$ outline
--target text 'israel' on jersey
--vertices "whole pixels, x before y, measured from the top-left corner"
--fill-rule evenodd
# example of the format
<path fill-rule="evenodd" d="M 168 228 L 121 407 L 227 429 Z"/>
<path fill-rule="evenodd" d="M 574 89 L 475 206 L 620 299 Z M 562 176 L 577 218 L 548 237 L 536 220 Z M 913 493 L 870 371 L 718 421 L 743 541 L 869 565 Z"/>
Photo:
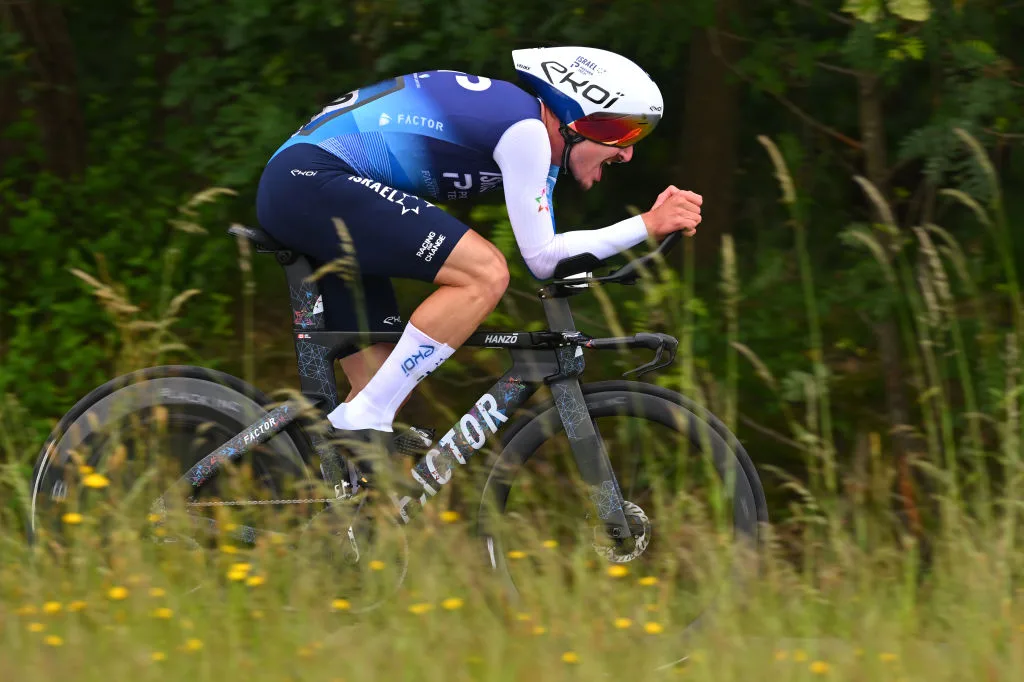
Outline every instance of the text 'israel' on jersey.
<path fill-rule="evenodd" d="M 466 198 L 502 186 L 502 175 L 493 157 L 494 149 L 504 132 L 512 125 L 525 119 L 540 119 L 540 106 L 537 98 L 511 83 L 456 71 L 438 70 L 403 75 L 352 91 L 334 100 L 283 144 L 274 155 L 293 145 L 307 143 L 316 145 L 340 159 L 356 174 L 404 191 L 441 200 Z"/>

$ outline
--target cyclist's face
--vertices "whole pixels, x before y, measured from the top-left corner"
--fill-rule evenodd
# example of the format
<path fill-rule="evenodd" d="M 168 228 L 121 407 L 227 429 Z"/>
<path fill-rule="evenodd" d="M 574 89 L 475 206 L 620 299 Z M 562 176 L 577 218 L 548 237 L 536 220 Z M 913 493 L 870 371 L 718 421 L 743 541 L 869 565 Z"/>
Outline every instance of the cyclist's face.
<path fill-rule="evenodd" d="M 570 166 L 581 187 L 585 190 L 589 189 L 597 182 L 601 180 L 604 166 L 610 163 L 626 163 L 633 157 L 633 147 L 621 148 L 606 146 L 587 140 L 575 144 L 570 155 Z"/>

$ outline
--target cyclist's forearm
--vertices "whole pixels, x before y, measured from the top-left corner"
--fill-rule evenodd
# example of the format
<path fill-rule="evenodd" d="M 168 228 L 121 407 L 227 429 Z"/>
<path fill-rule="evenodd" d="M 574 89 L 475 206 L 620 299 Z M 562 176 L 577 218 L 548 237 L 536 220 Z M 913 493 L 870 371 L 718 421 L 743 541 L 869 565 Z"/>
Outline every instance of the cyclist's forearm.
<path fill-rule="evenodd" d="M 539 248 L 530 252 L 522 251 L 523 256 L 533 276 L 543 279 L 550 278 L 559 260 L 584 253 L 589 253 L 602 260 L 611 257 L 644 241 L 647 236 L 646 226 L 641 216 L 635 216 L 603 228 L 590 230 L 579 230 L 551 235 L 549 240 Z"/>
<path fill-rule="evenodd" d="M 643 242 L 648 232 L 642 217 L 636 216 L 601 229 L 572 231 L 556 234 L 552 214 L 551 193 L 557 168 L 550 166 L 550 145 L 543 124 L 536 120 L 526 120 L 511 126 L 502 137 L 495 149 L 494 157 L 502 172 L 506 203 L 512 228 L 521 253 L 532 274 L 539 279 L 550 278 L 559 260 L 584 253 L 590 253 L 602 260 Z"/>

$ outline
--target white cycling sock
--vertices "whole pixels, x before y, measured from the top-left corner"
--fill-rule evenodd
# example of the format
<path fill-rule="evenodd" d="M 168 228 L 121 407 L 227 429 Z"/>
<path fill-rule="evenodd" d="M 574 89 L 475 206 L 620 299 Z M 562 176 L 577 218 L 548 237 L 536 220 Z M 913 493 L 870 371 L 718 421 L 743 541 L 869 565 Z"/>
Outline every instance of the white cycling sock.
<path fill-rule="evenodd" d="M 434 340 L 408 322 L 395 348 L 361 392 L 349 402 L 340 405 L 328 415 L 328 419 L 336 428 L 344 430 L 356 430 L 371 429 L 390 432 L 397 409 L 420 381 L 432 372 L 454 353 L 454 348 Z"/>

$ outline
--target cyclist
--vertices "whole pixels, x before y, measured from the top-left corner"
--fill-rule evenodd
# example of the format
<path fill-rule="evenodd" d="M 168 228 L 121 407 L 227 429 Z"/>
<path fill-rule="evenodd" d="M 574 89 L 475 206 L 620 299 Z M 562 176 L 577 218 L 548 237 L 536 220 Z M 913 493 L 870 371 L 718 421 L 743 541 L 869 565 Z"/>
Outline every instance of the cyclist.
<path fill-rule="evenodd" d="M 663 116 L 663 100 L 659 88 L 642 68 L 618 54 L 590 47 L 552 47 L 512 51 L 516 72 L 536 95 L 505 81 L 444 70 L 411 73 L 355 90 L 333 101 L 284 143 L 267 164 L 258 187 L 258 220 L 275 239 L 321 264 L 343 256 L 335 217 L 346 226 L 360 271 L 358 288 L 333 275 L 320 280 L 326 328 L 351 331 L 362 327 L 374 331 L 397 331 L 401 324 L 390 277 L 431 281 L 438 288 L 414 310 L 397 344 L 379 344 L 342 355 L 341 366 L 352 387 L 346 401 L 327 415 L 335 429 L 372 438 L 391 431 L 395 414 L 417 383 L 440 366 L 496 307 L 508 284 L 508 268 L 502 253 L 484 237 L 431 202 L 461 199 L 502 187 L 514 237 L 531 274 L 540 279 L 550 278 L 558 261 L 587 252 L 602 260 L 652 237 L 657 240 L 678 229 L 692 236 L 701 220 L 701 196 L 671 186 L 662 191 L 649 211 L 603 228 L 555 233 L 552 194 L 559 173 L 572 175 L 585 191 L 601 180 L 606 164 L 627 162 L 633 158 L 633 145 L 648 135 Z"/>

